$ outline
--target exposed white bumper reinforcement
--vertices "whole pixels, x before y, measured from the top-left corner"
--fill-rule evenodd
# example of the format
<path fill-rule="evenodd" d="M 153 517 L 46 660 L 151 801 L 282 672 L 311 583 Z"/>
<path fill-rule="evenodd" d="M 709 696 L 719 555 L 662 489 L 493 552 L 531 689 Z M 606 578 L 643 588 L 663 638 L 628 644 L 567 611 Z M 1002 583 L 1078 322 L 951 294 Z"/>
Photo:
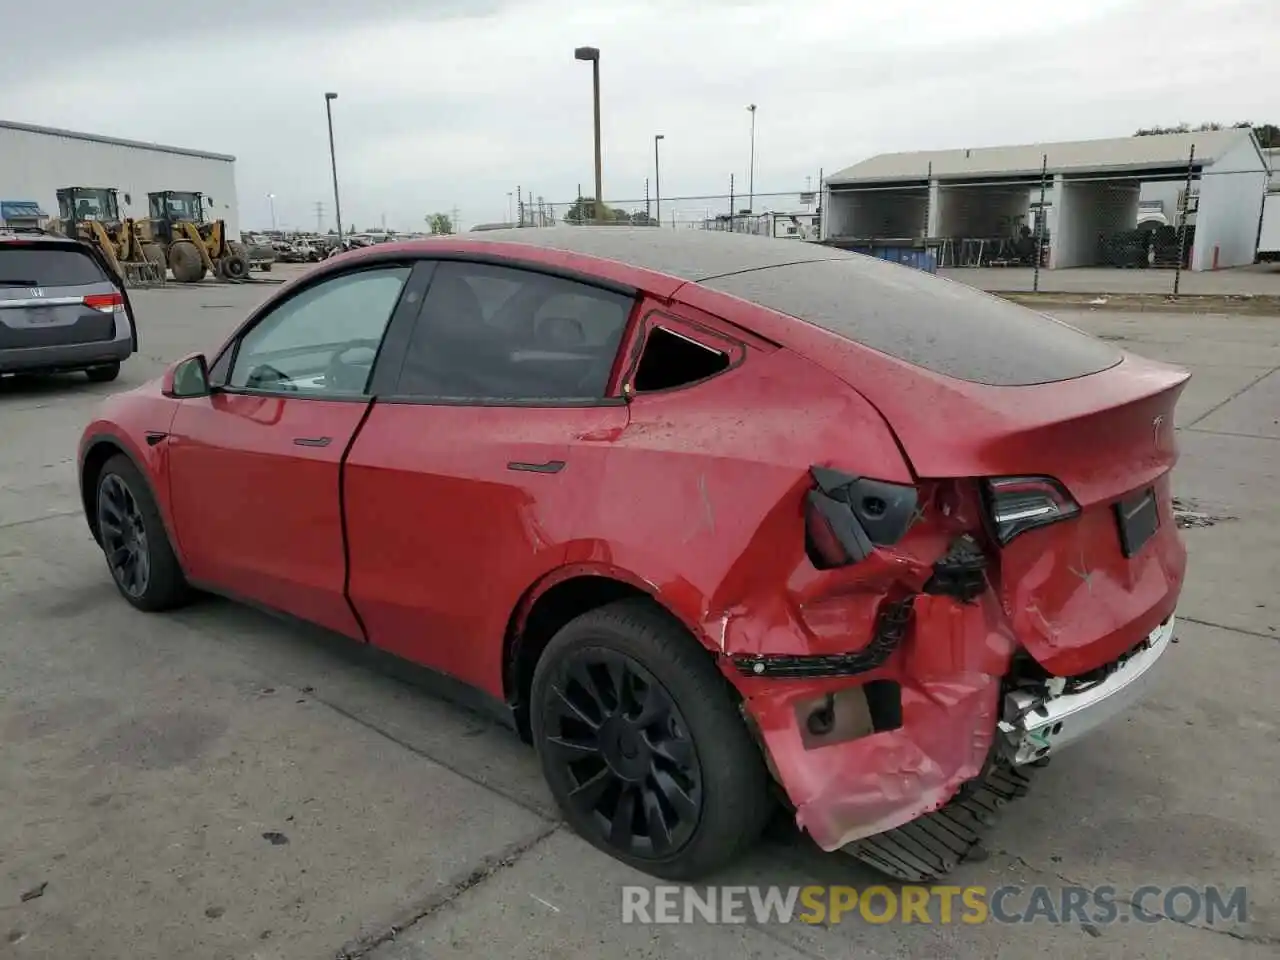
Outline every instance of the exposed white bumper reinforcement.
<path fill-rule="evenodd" d="M 1144 696 L 1152 668 L 1169 646 L 1173 635 L 1175 618 L 1171 616 L 1148 636 L 1144 646 L 1132 654 L 1104 678 L 1077 692 L 1063 692 L 1045 697 L 1029 691 L 1017 690 L 1006 694 L 1003 707 L 1003 717 L 998 726 L 1005 760 L 1015 765 L 1027 764 L 1044 758 L 1088 734 L 1127 710 Z"/>

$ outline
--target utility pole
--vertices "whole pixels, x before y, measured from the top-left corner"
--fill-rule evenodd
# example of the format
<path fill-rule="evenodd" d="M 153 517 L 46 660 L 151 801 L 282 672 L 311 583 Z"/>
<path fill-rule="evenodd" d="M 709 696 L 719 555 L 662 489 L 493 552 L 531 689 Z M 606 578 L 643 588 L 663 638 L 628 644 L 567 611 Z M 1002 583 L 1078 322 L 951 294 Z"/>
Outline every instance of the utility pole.
<path fill-rule="evenodd" d="M 602 183 L 602 164 L 600 100 L 600 49 L 592 47 L 584 46 L 575 49 L 575 59 L 592 62 L 593 80 L 594 142 L 595 178 L 594 220 L 598 224 L 603 222 L 604 213 Z"/>
<path fill-rule="evenodd" d="M 317 235 L 322 234 L 323 230 L 322 226 L 324 210 L 324 205 L 322 201 L 316 201 L 315 205 L 316 219 L 316 229 Z"/>
<path fill-rule="evenodd" d="M 733 233 L 735 214 L 735 191 L 734 174 L 730 173 L 729 198 L 729 230 Z"/>
<path fill-rule="evenodd" d="M 460 213 L 459 208 L 455 205 L 451 211 L 451 224 L 453 233 L 460 233 Z"/>
<path fill-rule="evenodd" d="M 751 117 L 750 154 L 749 173 L 749 198 L 748 211 L 753 213 L 754 193 L 754 155 L 755 133 L 755 121 L 757 105 L 753 103 L 746 107 L 750 113 Z"/>
<path fill-rule="evenodd" d="M 646 177 L 644 185 L 645 209 L 646 221 L 651 220 L 650 208 L 649 179 Z"/>
<path fill-rule="evenodd" d="M 334 138 L 331 105 L 333 100 L 337 100 L 338 94 L 335 92 L 326 92 L 325 96 L 326 112 L 327 116 L 335 205 L 335 213 L 337 221 L 337 238 L 339 246 L 341 246 L 343 233 L 343 226 L 341 218 L 337 171 L 336 170 L 336 155 L 334 147 Z"/>
<path fill-rule="evenodd" d="M 660 176 L 659 153 L 659 141 L 665 139 L 664 134 L 657 134 L 654 138 L 654 177 L 655 199 L 655 222 L 660 225 L 661 216 L 660 199 Z"/>

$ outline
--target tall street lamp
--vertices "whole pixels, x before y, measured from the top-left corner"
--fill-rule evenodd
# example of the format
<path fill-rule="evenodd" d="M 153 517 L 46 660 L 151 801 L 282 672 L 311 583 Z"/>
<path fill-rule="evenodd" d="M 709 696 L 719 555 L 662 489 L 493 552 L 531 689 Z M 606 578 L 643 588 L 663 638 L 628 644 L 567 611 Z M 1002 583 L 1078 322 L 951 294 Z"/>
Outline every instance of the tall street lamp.
<path fill-rule="evenodd" d="M 755 132 L 755 120 L 757 105 L 752 102 L 747 108 L 751 116 L 750 156 L 749 173 L 749 196 L 748 211 L 751 212 L 754 208 L 754 154 Z"/>
<path fill-rule="evenodd" d="M 332 101 L 337 99 L 338 95 L 336 92 L 326 92 L 325 97 L 332 171 L 335 206 L 335 212 L 337 220 L 337 242 L 340 248 L 342 243 L 343 229 L 340 207 L 338 180 L 336 168 L 336 156 L 334 148 L 334 138 L 331 105 Z"/>
<path fill-rule="evenodd" d="M 656 210 L 655 223 L 660 225 L 661 219 L 660 194 L 659 142 L 666 137 L 661 134 L 654 135 L 654 146 Z"/>
<path fill-rule="evenodd" d="M 595 180 L 594 217 L 596 223 L 603 223 L 602 178 L 601 128 L 600 111 L 600 76 L 599 69 L 600 53 L 599 48 L 584 46 L 575 49 L 575 59 L 592 62 L 593 78 Z"/>
<path fill-rule="evenodd" d="M 267 199 L 269 200 L 272 229 L 274 233 L 276 230 L 276 213 L 274 204 L 275 194 L 273 193 L 267 193 Z"/>

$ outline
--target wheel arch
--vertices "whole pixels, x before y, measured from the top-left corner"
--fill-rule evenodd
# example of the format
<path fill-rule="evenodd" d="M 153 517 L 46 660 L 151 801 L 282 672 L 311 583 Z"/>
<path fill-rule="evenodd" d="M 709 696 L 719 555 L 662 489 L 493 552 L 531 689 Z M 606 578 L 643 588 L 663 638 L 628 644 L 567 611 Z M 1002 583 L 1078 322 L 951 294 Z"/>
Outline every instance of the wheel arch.
<path fill-rule="evenodd" d="M 701 647 L 708 649 L 708 643 L 697 623 L 663 600 L 657 586 L 625 569 L 608 564 L 578 563 L 559 568 L 545 575 L 526 591 L 510 616 L 503 640 L 503 697 L 510 708 L 520 735 L 527 740 L 530 736 L 528 702 L 534 671 L 544 649 L 561 628 L 580 615 L 623 599 L 643 599 L 680 624 Z"/>
<path fill-rule="evenodd" d="M 148 486 L 151 494 L 155 500 L 158 512 L 175 555 L 181 564 L 181 554 L 175 534 L 167 500 L 156 487 L 154 474 L 130 443 L 119 436 L 111 433 L 95 433 L 83 442 L 78 469 L 81 502 L 90 531 L 95 541 L 100 545 L 100 532 L 97 528 L 95 493 L 98 479 L 105 464 L 116 455 L 124 455 L 133 465 Z"/>
<path fill-rule="evenodd" d="M 89 528 L 95 542 L 101 544 L 101 536 L 98 528 L 94 497 L 98 479 L 105 464 L 116 455 L 124 454 L 145 475 L 145 470 L 129 450 L 115 437 L 108 435 L 99 435 L 90 439 L 84 448 L 79 465 L 79 482 L 81 502 Z"/>

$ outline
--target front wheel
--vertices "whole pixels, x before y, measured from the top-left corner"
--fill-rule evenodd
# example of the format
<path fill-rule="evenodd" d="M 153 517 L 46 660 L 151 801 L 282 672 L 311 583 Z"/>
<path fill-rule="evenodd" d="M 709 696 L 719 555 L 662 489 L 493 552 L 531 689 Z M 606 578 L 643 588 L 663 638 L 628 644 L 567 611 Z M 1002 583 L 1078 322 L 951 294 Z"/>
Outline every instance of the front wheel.
<path fill-rule="evenodd" d="M 570 622 L 553 638 L 537 664 L 531 692 L 531 721 L 534 740 L 550 790 L 571 826 L 594 846 L 641 870 L 667 879 L 692 880 L 726 865 L 757 839 L 772 809 L 768 779 L 760 751 L 736 707 L 728 685 L 708 655 L 677 622 L 645 601 L 627 600 L 591 611 Z"/>
<path fill-rule="evenodd" d="M 127 601 L 136 608 L 147 611 L 158 611 L 176 607 L 188 600 L 191 593 L 169 540 L 157 506 L 145 478 L 129 458 L 121 454 L 110 458 L 96 479 L 96 522 L 100 543 L 116 586 Z"/>

